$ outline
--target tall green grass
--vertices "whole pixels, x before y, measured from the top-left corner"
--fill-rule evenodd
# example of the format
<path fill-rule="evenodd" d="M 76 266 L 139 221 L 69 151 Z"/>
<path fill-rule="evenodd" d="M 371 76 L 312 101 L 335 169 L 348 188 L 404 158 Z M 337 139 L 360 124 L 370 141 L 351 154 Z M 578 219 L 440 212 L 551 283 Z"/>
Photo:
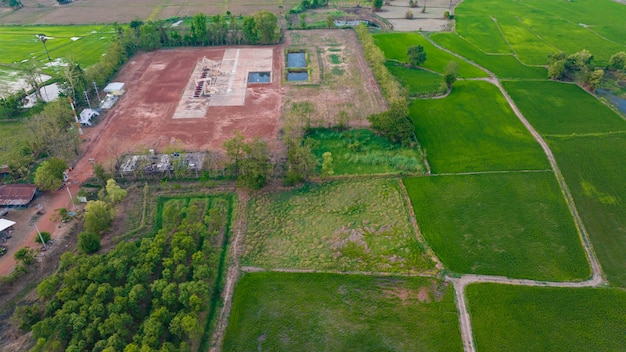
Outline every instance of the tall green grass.
<path fill-rule="evenodd" d="M 471 317 L 476 349 L 483 352 L 518 351 L 623 351 L 626 344 L 626 317 L 626 291 L 617 289 L 595 288 L 549 288 L 512 286 L 492 284 L 475 284 L 467 287 L 466 292 Z"/>
<path fill-rule="evenodd" d="M 409 210 L 399 188 L 398 179 L 374 179 L 368 180 L 324 183 L 320 185 L 311 184 L 297 190 L 275 193 L 263 194 L 251 200 L 248 211 L 248 222 L 244 254 L 241 260 L 242 264 L 270 268 L 285 268 L 402 273 L 418 273 L 433 267 L 433 263 L 424 254 L 422 244 L 418 242 L 410 221 Z"/>
<path fill-rule="evenodd" d="M 24 149 L 27 148 L 27 140 L 30 135 L 28 130 L 25 127 L 25 123 L 22 121 L 17 121 L 15 122 L 0 122 L 0 165 L 11 163 L 13 161 L 20 160 L 23 154 Z"/>
<path fill-rule="evenodd" d="M 223 345 L 224 351 L 373 351 L 462 351 L 457 314 L 454 302 L 454 290 L 447 284 L 433 279 L 419 278 L 375 277 L 350 275 L 272 273 L 245 273 L 238 283 L 233 299 L 233 306 Z"/>
<path fill-rule="evenodd" d="M 314 129 L 306 136 L 318 142 L 313 150 L 314 155 L 318 158 L 320 167 L 322 162 L 322 153 L 331 152 L 333 159 L 333 170 L 335 175 L 378 174 L 424 173 L 426 170 L 424 162 L 424 157 L 419 149 L 404 147 L 392 144 L 386 139 L 375 134 L 370 130 L 362 129 L 342 131 L 337 131 L 325 129 Z"/>
<path fill-rule="evenodd" d="M 548 162 L 541 148 L 512 111 L 504 98 L 496 87 L 486 82 L 478 82 L 460 81 L 455 84 L 450 95 L 445 99 L 423 100 L 414 100 L 410 108 L 410 115 L 416 127 L 416 134 L 427 154 L 432 170 L 436 173 L 501 170 L 544 169 L 549 168 Z"/>
<path fill-rule="evenodd" d="M 549 144 L 555 155 L 556 159 L 571 190 L 577 206 L 603 270 L 611 283 L 626 288 L 626 152 L 626 133 L 597 136 L 593 136 L 569 138 L 548 138 Z"/>
<path fill-rule="evenodd" d="M 409 96 L 412 97 L 427 95 L 431 95 L 439 93 L 440 88 L 443 76 L 439 74 L 420 69 L 412 68 L 408 68 L 399 64 L 388 62 L 386 65 L 388 69 L 396 78 L 400 83 L 406 89 Z"/>
<path fill-rule="evenodd" d="M 550 81 L 540 82 L 506 81 L 501 83 L 521 110 L 527 120 L 541 133 L 545 135 L 556 134 L 578 134 L 617 131 L 626 131 L 626 122 L 616 113 L 612 111 L 593 96 L 576 85 Z"/>
<path fill-rule="evenodd" d="M 458 73 L 460 77 L 468 78 L 477 77 L 488 77 L 485 72 L 451 54 L 444 51 L 436 47 L 419 33 L 386 33 L 384 34 L 376 34 L 374 37 L 376 44 L 384 52 L 387 59 L 392 59 L 404 62 L 408 61 L 407 52 L 408 46 L 415 46 L 419 45 L 423 46 L 427 56 L 426 60 L 421 66 L 439 73 L 443 74 L 447 65 L 451 61 L 457 62 L 459 65 Z"/>
<path fill-rule="evenodd" d="M 586 279 L 591 273 L 573 221 L 554 176 L 551 172 L 529 173 L 488 174 L 459 176 L 436 176 L 404 179 L 405 184 L 413 205 L 417 220 L 424 237 L 447 268 L 458 273 L 487 274 L 529 279 L 557 281 Z"/>

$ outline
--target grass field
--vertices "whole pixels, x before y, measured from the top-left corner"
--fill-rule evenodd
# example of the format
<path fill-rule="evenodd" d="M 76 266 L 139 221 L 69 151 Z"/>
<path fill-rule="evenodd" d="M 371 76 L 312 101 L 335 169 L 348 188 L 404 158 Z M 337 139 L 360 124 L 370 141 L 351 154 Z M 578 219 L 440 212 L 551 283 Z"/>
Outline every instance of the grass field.
<path fill-rule="evenodd" d="M 525 66 L 521 63 L 512 54 L 494 54 L 490 55 L 485 53 L 478 47 L 454 33 L 435 33 L 430 37 L 440 45 L 464 57 L 473 61 L 491 71 L 499 78 L 543 79 L 548 77 L 546 68 L 541 67 L 533 67 Z"/>
<path fill-rule="evenodd" d="M 621 131 L 626 131 L 626 122 L 619 115 L 612 111 L 593 96 L 576 85 L 550 81 L 542 82 L 504 81 L 503 85 L 527 119 L 542 135 L 560 135 L 594 133 Z"/>
<path fill-rule="evenodd" d="M 626 344 L 626 319 L 624 313 L 626 309 L 626 290 L 599 288 L 546 288 L 511 286 L 491 284 L 468 285 L 466 292 L 473 328 L 476 350 L 485 352 L 521 351 L 623 351 Z"/>
<path fill-rule="evenodd" d="M 414 122 L 418 139 L 426 151 L 433 173 L 481 171 L 533 169 L 549 169 L 548 161 L 540 147 L 514 114 L 497 88 L 486 82 L 470 82 L 458 81 L 447 98 L 432 100 L 414 100 L 410 109 L 410 115 Z"/>
<path fill-rule="evenodd" d="M 447 268 L 458 273 L 465 273 L 499 275 L 517 278 L 558 281 L 585 279 L 591 274 L 575 227 L 554 176 L 551 172 L 532 173 L 485 174 L 479 175 L 418 177 L 404 180 L 421 230 L 428 243 Z"/>
<path fill-rule="evenodd" d="M 233 300 L 233 307 L 224 342 L 224 351 L 413 351 L 462 351 L 457 314 L 454 302 L 454 290 L 445 283 L 431 279 L 419 278 L 374 277 L 350 275 L 271 273 L 247 273 L 241 278 L 236 288 Z"/>
<path fill-rule="evenodd" d="M 601 265 L 610 282 L 626 288 L 626 182 L 626 133 L 608 135 L 567 138 L 548 138 L 551 148 L 571 190 Z"/>
<path fill-rule="evenodd" d="M 407 91 L 408 95 L 411 97 L 426 95 L 431 95 L 439 93 L 440 84 L 441 84 L 443 76 L 426 70 L 409 68 L 401 65 L 389 62 L 385 65 Z"/>
<path fill-rule="evenodd" d="M 490 22 L 497 21 L 507 41 L 519 56 L 521 61 L 530 64 L 546 64 L 546 56 L 561 51 L 572 53 L 585 49 L 590 50 L 599 64 L 604 66 L 611 55 L 626 48 L 626 28 L 623 24 L 623 19 L 626 15 L 626 7 L 614 1 L 607 0 L 589 1 L 547 1 L 533 0 L 521 2 L 515 2 L 491 0 L 469 0 L 460 4 L 456 10 L 457 32 L 486 52 L 496 52 L 493 42 L 499 43 L 500 33 Z M 503 44 L 499 44 L 496 49 L 501 49 Z M 476 21 L 485 25 L 475 25 Z"/>
<path fill-rule="evenodd" d="M 458 73 L 460 77 L 468 78 L 477 77 L 487 77 L 488 75 L 483 71 L 452 55 L 437 48 L 419 33 L 388 33 L 384 34 L 378 34 L 374 35 L 375 42 L 385 54 L 387 59 L 392 59 L 404 62 L 408 62 L 407 53 L 408 46 L 413 46 L 422 45 L 427 56 L 426 60 L 421 66 L 439 73 L 443 74 L 447 65 L 451 61 L 456 61 L 459 65 Z"/>
<path fill-rule="evenodd" d="M 248 212 L 248 229 L 245 241 L 245 252 L 241 264 L 270 268 L 285 268 L 402 273 L 417 273 L 433 267 L 433 263 L 424 256 L 423 246 L 417 241 L 415 232 L 411 225 L 407 206 L 399 188 L 397 179 L 377 179 L 363 181 L 329 182 L 319 185 L 311 184 L 297 190 L 261 195 L 251 200 Z"/>
<path fill-rule="evenodd" d="M 42 65 L 48 62 L 45 50 L 43 45 L 35 35 L 44 34 L 49 38 L 46 43 L 51 59 L 64 58 L 72 57 L 85 68 L 97 62 L 114 35 L 114 28 L 110 25 L 83 25 L 79 26 L 0 26 L 0 63 L 8 65 L 20 62 L 27 59 L 34 59 Z"/>
<path fill-rule="evenodd" d="M 29 131 L 25 130 L 25 124 L 19 120 L 15 122 L 0 122 L 0 165 L 3 165 L 11 162 L 11 161 L 20 159 L 23 147 L 26 147 L 26 141 L 29 135 Z"/>
<path fill-rule="evenodd" d="M 362 129 L 339 132 L 325 129 L 317 129 L 306 135 L 318 142 L 313 151 L 319 161 L 320 166 L 322 162 L 322 153 L 331 152 L 333 159 L 333 170 L 335 175 L 378 174 L 425 173 L 426 169 L 423 161 L 424 157 L 417 148 L 406 148 L 391 144 L 388 140 L 375 134 L 370 130 Z"/>

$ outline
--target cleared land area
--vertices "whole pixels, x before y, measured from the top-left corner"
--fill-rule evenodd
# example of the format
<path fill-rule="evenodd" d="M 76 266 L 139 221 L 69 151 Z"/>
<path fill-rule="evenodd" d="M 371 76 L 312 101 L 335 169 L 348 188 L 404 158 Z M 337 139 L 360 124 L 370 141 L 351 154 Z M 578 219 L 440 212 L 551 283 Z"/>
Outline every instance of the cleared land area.
<path fill-rule="evenodd" d="M 0 24 L 77 24 L 100 23 L 128 23 L 134 19 L 149 20 L 156 20 L 174 17 L 192 16 L 200 12 L 210 15 L 223 14 L 229 11 L 236 15 L 248 15 L 262 10 L 266 10 L 278 13 L 281 6 L 287 10 L 301 1 L 286 0 L 255 2 L 244 0 L 233 0 L 202 2 L 191 2 L 183 0 L 134 0 L 130 2 L 123 0 L 109 0 L 105 1 L 91 0 L 81 0 L 60 6 L 56 0 L 22 0 L 24 7 L 16 11 L 6 11 L 0 14 Z"/>
<path fill-rule="evenodd" d="M 538 169 L 549 169 L 549 164 L 541 148 L 517 118 L 496 87 L 486 82 L 469 82 L 461 81 L 456 83 L 450 95 L 443 99 L 425 100 L 414 100 L 410 108 L 410 115 L 414 122 L 418 139 L 427 153 L 433 173 L 469 172 L 482 171 Z"/>
<path fill-rule="evenodd" d="M 407 148 L 392 144 L 386 139 L 367 129 L 362 129 L 339 131 L 317 129 L 306 135 L 317 142 L 313 152 L 318 159 L 320 169 L 323 160 L 322 154 L 330 151 L 333 158 L 334 175 L 400 174 L 404 173 L 413 174 L 426 173 L 423 154 L 417 148 Z"/>
<path fill-rule="evenodd" d="M 478 175 L 418 177 L 404 180 L 421 230 L 428 243 L 447 268 L 458 273 L 494 275 L 540 280 L 559 281 L 583 280 L 591 274 L 573 222 L 553 174 L 549 172 L 531 173 L 485 174 Z"/>
<path fill-rule="evenodd" d="M 626 133 L 592 136 L 584 136 L 565 138 L 548 138 L 549 143 L 572 192 L 575 200 L 603 269 L 611 283 L 626 288 L 626 186 L 626 152 Z"/>
<path fill-rule="evenodd" d="M 387 33 L 383 34 L 378 34 L 374 36 L 376 43 L 385 54 L 385 58 L 396 60 L 403 62 L 408 62 L 407 52 L 408 46 L 415 46 L 419 45 L 423 46 L 426 53 L 427 59 L 421 66 L 430 70 L 443 74 L 448 63 L 452 61 L 457 62 L 459 66 L 458 72 L 459 76 L 464 78 L 487 77 L 487 73 L 457 57 L 436 47 L 422 35 L 418 33 Z"/>
<path fill-rule="evenodd" d="M 248 212 L 248 229 L 245 240 L 245 251 L 241 264 L 266 268 L 280 268 L 401 273 L 419 273 L 434 268 L 434 263 L 428 259 L 411 223 L 408 207 L 397 179 L 375 179 L 360 181 L 332 182 L 308 185 L 296 190 L 261 195 L 250 201 Z"/>
<path fill-rule="evenodd" d="M 603 104 L 598 99 L 575 84 L 550 81 L 540 82 L 506 81 L 502 84 L 529 121 L 542 135 L 594 134 L 611 132 L 626 131 L 626 121 L 619 115 Z"/>
<path fill-rule="evenodd" d="M 622 351 L 626 345 L 626 320 L 624 316 L 626 309 L 626 292 L 618 289 L 596 288 L 547 288 L 512 286 L 493 284 L 477 284 L 466 287 L 477 351 L 511 351 Z"/>
<path fill-rule="evenodd" d="M 446 283 L 432 279 L 421 278 L 375 277 L 350 275 L 274 273 L 245 273 L 239 283 L 233 300 L 234 308 L 230 318 L 223 350 L 234 351 L 268 350 L 277 351 L 462 351 L 457 314 L 454 302 L 454 290 Z"/>

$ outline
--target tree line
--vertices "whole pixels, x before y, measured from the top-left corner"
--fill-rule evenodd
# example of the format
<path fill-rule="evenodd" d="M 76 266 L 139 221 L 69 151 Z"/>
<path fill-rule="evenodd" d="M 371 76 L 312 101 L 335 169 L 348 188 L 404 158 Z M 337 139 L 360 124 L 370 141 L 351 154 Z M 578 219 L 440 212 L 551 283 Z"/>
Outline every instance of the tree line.
<path fill-rule="evenodd" d="M 591 91 L 595 91 L 598 88 L 604 77 L 605 70 L 623 73 L 626 67 L 626 53 L 622 51 L 611 56 L 606 67 L 601 68 L 594 65 L 594 55 L 586 49 L 573 54 L 569 54 L 562 52 L 549 56 L 548 61 L 548 76 L 554 80 L 565 80 L 578 82 L 584 87 Z"/>

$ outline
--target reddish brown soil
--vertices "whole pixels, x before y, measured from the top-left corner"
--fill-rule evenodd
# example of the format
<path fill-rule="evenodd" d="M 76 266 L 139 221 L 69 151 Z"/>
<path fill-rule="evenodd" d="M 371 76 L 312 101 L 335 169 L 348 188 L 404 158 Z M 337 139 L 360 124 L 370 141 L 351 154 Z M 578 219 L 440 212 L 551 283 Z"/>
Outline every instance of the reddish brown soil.
<path fill-rule="evenodd" d="M 96 127 L 86 129 L 85 155 L 76 167 L 78 173 L 90 172 L 88 159 L 93 158 L 97 162 L 106 165 L 117 155 L 143 151 L 150 149 L 161 150 L 174 140 L 184 145 L 185 149 L 196 151 L 221 149 L 224 142 L 232 137 L 236 131 L 241 131 L 246 139 L 257 137 L 271 141 L 276 138 L 280 127 L 280 111 L 282 102 L 279 78 L 268 84 L 257 84 L 247 88 L 245 106 L 209 107 L 204 118 L 184 119 L 171 119 L 196 62 L 204 56 L 213 60 L 221 60 L 225 48 L 221 48 L 189 48 L 165 50 L 139 54 L 123 67 L 115 80 L 126 83 L 126 93 Z M 274 77 L 279 77 L 282 56 L 280 47 L 275 47 L 273 58 Z"/>

